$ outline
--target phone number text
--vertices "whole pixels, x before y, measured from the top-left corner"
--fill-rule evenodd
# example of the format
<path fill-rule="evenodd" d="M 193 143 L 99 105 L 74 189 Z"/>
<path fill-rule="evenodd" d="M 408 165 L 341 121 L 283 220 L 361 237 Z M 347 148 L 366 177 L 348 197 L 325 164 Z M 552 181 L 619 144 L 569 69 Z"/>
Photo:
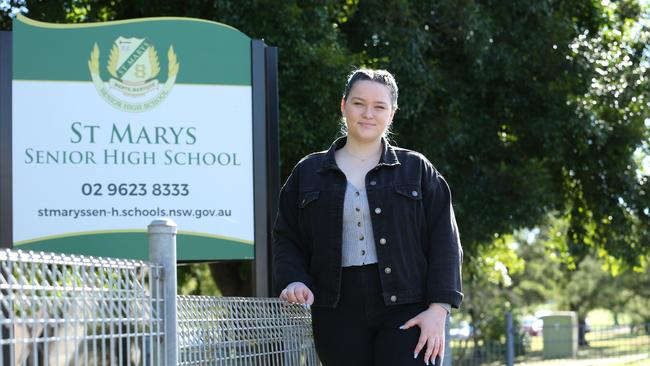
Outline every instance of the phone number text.
<path fill-rule="evenodd" d="M 179 183 L 156 183 L 152 184 L 140 183 L 111 183 L 107 184 L 99 183 L 83 183 L 81 186 L 81 193 L 86 196 L 145 196 L 149 195 L 158 196 L 188 196 L 190 192 L 189 184 Z"/>

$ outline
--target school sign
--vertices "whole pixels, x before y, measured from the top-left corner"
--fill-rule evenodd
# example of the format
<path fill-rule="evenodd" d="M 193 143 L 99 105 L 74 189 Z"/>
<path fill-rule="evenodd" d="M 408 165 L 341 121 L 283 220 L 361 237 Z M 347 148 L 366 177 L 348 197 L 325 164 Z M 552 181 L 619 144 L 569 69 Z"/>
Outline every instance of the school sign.
<path fill-rule="evenodd" d="M 170 217 L 178 224 L 178 259 L 186 260 L 251 259 L 255 257 L 256 215 L 255 192 L 260 196 L 259 184 L 267 185 L 258 175 L 266 175 L 255 162 L 257 154 L 263 158 L 266 152 L 256 152 L 256 138 L 265 143 L 265 132 L 254 132 L 255 118 L 265 124 L 265 86 L 256 94 L 254 84 L 255 72 L 254 41 L 236 29 L 219 23 L 187 18 L 154 18 L 76 25 L 42 23 L 20 16 L 13 23 L 12 126 L 11 156 L 12 238 L 13 248 L 136 258 L 147 258 L 145 227 L 156 217 Z"/>

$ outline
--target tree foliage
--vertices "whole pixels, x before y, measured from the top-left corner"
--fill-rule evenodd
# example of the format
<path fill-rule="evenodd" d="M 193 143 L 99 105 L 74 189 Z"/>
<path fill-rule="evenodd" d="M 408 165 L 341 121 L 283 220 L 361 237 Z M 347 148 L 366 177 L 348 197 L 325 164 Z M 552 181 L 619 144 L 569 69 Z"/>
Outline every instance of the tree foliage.
<path fill-rule="evenodd" d="M 647 57 L 648 30 L 637 23 L 641 8 L 633 1 L 602 4 L 594 1 L 409 1 L 359 2 L 351 19 L 342 26 L 351 50 L 365 55 L 371 66 L 387 67 L 396 72 L 402 92 L 402 110 L 397 113 L 395 128 L 400 144 L 424 151 L 451 182 L 465 245 L 470 258 L 482 244 L 493 245 L 494 238 L 522 227 L 535 227 L 550 211 L 570 218 L 568 250 L 579 258 L 586 254 L 589 246 L 601 247 L 615 256 L 636 264 L 648 251 L 648 178 L 639 179 L 633 153 L 648 137 L 648 129 L 644 124 L 649 108 Z"/>
<path fill-rule="evenodd" d="M 481 276 L 469 282 L 465 288 L 468 303 L 463 310 L 481 332 L 473 336 L 477 340 L 494 340 L 503 335 L 506 312 L 512 312 L 517 320 L 521 316 L 533 314 L 540 310 L 570 310 L 575 312 L 582 330 L 586 329 L 586 320 L 589 313 L 597 309 L 609 310 L 616 319 L 625 314 L 626 325 L 642 325 L 648 322 L 650 314 L 647 304 L 650 293 L 650 266 L 613 270 L 610 263 L 593 249 L 576 265 L 567 259 L 567 247 L 566 232 L 570 226 L 567 218 L 560 219 L 550 217 L 540 227 L 533 230 L 523 230 L 498 240 L 500 244 L 492 248 L 493 253 L 489 253 L 480 260 L 493 265 L 492 276 Z M 580 345 L 586 345 L 585 332 L 580 333 Z M 591 322 L 592 325 L 606 325 Z"/>
<path fill-rule="evenodd" d="M 466 279 L 475 284 L 484 273 L 494 273 L 494 264 L 489 262 L 502 237 L 520 228 L 537 226 L 551 215 L 567 219 L 561 255 L 572 269 L 594 250 L 612 265 L 640 265 L 650 254 L 650 202 L 648 173 L 639 173 L 640 156 L 648 153 L 650 94 L 648 64 L 648 23 L 638 21 L 647 15 L 636 0 L 607 1 L 585 0 L 465 0 L 281 1 L 263 0 L 177 1 L 113 0 L 27 1 L 28 17 L 49 22 L 87 22 L 153 16 L 188 16 L 223 22 L 279 48 L 280 126 L 282 177 L 304 154 L 326 148 L 338 131 L 339 103 L 346 73 L 354 66 L 385 67 L 396 74 L 400 90 L 400 108 L 394 122 L 396 144 L 425 153 L 451 184 L 466 256 Z M 0 23 L 6 30 L 11 25 L 5 8 Z"/>

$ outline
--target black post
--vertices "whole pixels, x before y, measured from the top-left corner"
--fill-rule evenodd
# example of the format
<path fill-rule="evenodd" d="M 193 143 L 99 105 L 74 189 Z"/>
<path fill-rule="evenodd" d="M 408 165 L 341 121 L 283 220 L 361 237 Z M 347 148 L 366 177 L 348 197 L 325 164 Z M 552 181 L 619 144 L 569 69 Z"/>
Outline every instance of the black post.
<path fill-rule="evenodd" d="M 4 31 L 0 33 L 0 248 L 12 248 L 13 241 L 12 202 L 12 36 L 11 32 Z"/>
<path fill-rule="evenodd" d="M 267 193 L 268 206 L 267 221 L 268 232 L 267 237 L 272 239 L 272 230 L 277 212 L 280 186 L 280 168 L 279 163 L 280 159 L 279 126 L 279 99 L 278 76 L 278 51 L 277 47 L 266 47 L 266 81 L 267 113 Z M 267 265 L 268 266 L 267 283 L 268 288 L 272 290 L 272 246 L 269 242 Z"/>
<path fill-rule="evenodd" d="M 11 187 L 12 181 L 11 177 L 12 171 L 12 58 L 12 33 L 4 31 L 0 33 L 0 248 L 11 248 L 13 243 L 12 230 L 12 200 Z M 2 365 L 9 365 L 11 361 L 12 346 L 8 344 L 2 347 Z M 0 339 L 6 340 L 10 338 L 12 324 L 1 326 Z M 2 318 L 6 319 L 10 318 L 11 302 L 7 302 L 9 306 L 0 306 L 2 313 Z M 10 290 L 2 290 L 0 296 L 7 298 Z M 7 278 L 4 267 L 0 264 L 0 274 Z"/>
<path fill-rule="evenodd" d="M 252 101 L 253 107 L 252 111 L 253 125 L 253 166 L 254 188 L 254 229 L 255 257 L 253 265 L 253 295 L 259 297 L 269 297 L 268 276 L 268 248 L 269 244 L 267 218 L 268 209 L 267 196 L 267 139 L 266 100 L 265 51 L 266 45 L 260 40 L 252 40 L 251 44 L 252 72 Z"/>
<path fill-rule="evenodd" d="M 512 313 L 508 312 L 506 315 L 506 348 L 507 346 L 506 353 L 506 366 L 510 366 L 514 365 L 514 339 L 513 318 Z"/>

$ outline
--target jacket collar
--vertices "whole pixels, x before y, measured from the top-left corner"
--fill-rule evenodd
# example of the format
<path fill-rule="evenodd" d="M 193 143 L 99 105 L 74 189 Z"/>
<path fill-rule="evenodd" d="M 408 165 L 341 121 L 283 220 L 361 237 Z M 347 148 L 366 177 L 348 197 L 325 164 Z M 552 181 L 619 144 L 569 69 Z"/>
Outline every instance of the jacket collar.
<path fill-rule="evenodd" d="M 343 136 L 335 140 L 327 152 L 317 172 L 321 173 L 330 169 L 340 170 L 337 165 L 335 159 L 335 151 L 341 148 L 346 144 L 347 136 Z M 385 137 L 381 137 L 383 151 L 380 157 L 380 160 L 377 166 L 396 166 L 400 164 L 394 149 L 388 142 Z"/>

